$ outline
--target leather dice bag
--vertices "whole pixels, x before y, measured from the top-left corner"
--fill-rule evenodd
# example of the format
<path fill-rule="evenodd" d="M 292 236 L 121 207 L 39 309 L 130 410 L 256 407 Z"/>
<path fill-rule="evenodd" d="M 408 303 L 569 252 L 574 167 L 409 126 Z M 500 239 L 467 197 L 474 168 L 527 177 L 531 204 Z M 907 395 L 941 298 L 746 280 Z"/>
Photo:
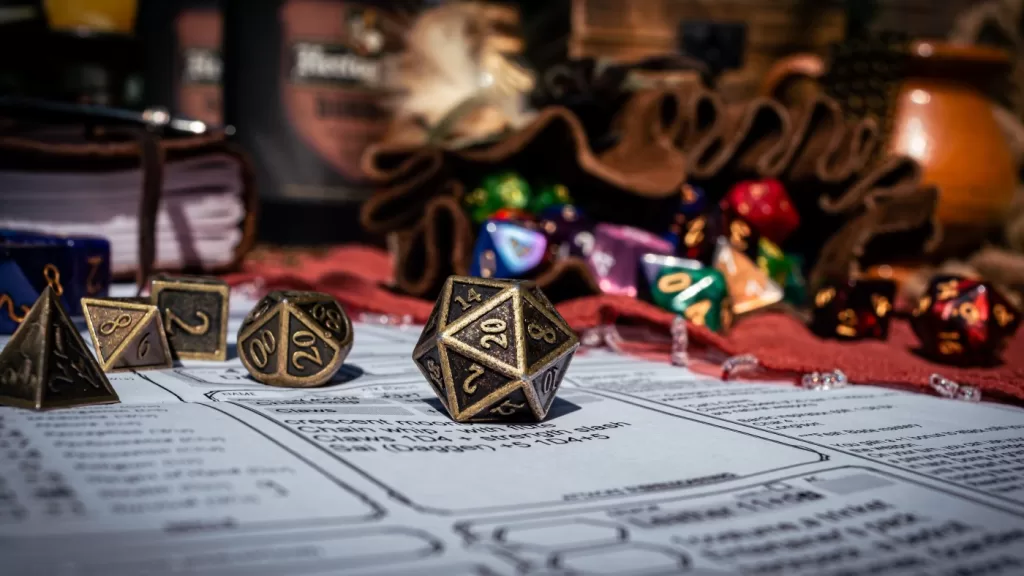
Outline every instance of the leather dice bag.
<path fill-rule="evenodd" d="M 167 134 L 142 126 L 78 119 L 58 124 L 0 118 L 0 175 L 28 175 L 39 189 L 34 196 L 52 195 L 53 217 L 28 212 L 14 204 L 14 196 L 0 195 L 0 217 L 23 226 L 39 226 L 40 231 L 51 232 L 52 221 L 87 228 L 90 234 L 105 234 L 102 226 L 89 226 L 67 205 L 86 206 L 97 222 L 115 221 L 119 216 L 130 221 L 128 237 L 137 242 L 137 247 L 114 239 L 114 276 L 122 279 L 135 278 L 141 289 L 154 271 L 216 274 L 236 268 L 255 241 L 258 201 L 249 162 L 241 151 L 227 141 L 224 133 L 213 129 L 202 135 Z M 215 261 L 204 257 L 199 247 L 201 240 L 187 218 L 190 201 L 229 189 L 232 199 L 230 221 L 239 229 L 226 231 L 232 242 Z M 98 181 L 118 183 L 100 188 L 94 201 Z M 178 255 L 168 259 L 169 246 L 175 248 Z M 20 197 L 25 197 L 28 184 L 21 184 Z M 130 255 L 118 262 L 117 250 Z M 118 193 L 114 201 L 109 193 Z"/>
<path fill-rule="evenodd" d="M 654 231 L 665 229 L 679 202 L 680 188 L 685 182 L 701 186 L 716 203 L 733 183 L 749 178 L 773 177 L 783 181 L 800 214 L 801 228 L 783 248 L 797 247 L 811 265 L 811 283 L 830 275 L 854 273 L 875 261 L 917 255 L 935 245 L 941 232 L 933 221 L 938 190 L 920 185 L 920 169 L 912 159 L 877 154 L 884 140 L 874 119 L 847 120 L 836 101 L 822 96 L 791 109 L 766 97 L 728 105 L 719 95 L 701 86 L 637 91 L 623 104 L 610 124 L 617 133 L 614 144 L 598 152 L 576 115 L 561 106 L 544 107 L 532 124 L 498 142 L 470 149 L 448 150 L 436 146 L 414 147 L 376 146 L 364 156 L 364 169 L 380 182 L 380 189 L 363 207 L 362 222 L 369 231 L 391 235 L 396 256 L 396 289 L 414 296 L 433 299 L 448 274 L 467 274 L 476 230 L 460 206 L 461 197 L 482 177 L 498 170 L 516 170 L 529 180 L 533 174 L 566 184 L 579 207 L 594 220 L 630 225 Z M 536 279 L 554 302 L 597 293 L 598 287 L 582 259 L 565 259 Z"/>

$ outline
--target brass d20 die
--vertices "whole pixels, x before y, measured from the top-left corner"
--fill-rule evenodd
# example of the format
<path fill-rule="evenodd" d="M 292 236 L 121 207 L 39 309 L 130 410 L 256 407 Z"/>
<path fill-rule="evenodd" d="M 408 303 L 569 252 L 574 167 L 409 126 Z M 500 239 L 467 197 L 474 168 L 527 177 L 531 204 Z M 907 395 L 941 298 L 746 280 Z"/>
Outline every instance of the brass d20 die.
<path fill-rule="evenodd" d="M 227 357 L 227 331 L 230 288 L 225 282 L 212 278 L 159 276 L 151 282 L 151 299 L 160 311 L 170 347 L 175 357 L 182 359 L 225 361 Z"/>
<path fill-rule="evenodd" d="M 41 410 L 53 408 L 115 403 L 119 402 L 119 398 L 51 288 L 46 287 L 14 334 L 0 353 L 0 405 L 4 405 Z"/>
<path fill-rule="evenodd" d="M 328 295 L 316 292 L 276 291 L 265 296 L 244 319 L 237 338 L 239 358 L 252 377 L 263 384 L 285 387 L 316 387 L 328 382 L 342 366 L 353 344 L 353 334 L 351 322 L 337 301 Z"/>
<path fill-rule="evenodd" d="M 579 340 L 543 293 L 533 283 L 452 276 L 446 282 L 414 350 L 413 359 L 453 419 L 463 422 L 542 420 L 546 417 L 574 353 L 579 345 Z"/>
<path fill-rule="evenodd" d="M 117 372 L 131 370 L 168 369 L 174 365 L 159 310 L 151 304 L 141 304 L 119 299 L 105 299 L 83 298 L 81 302 L 88 329 L 101 366 L 105 372 Z"/>

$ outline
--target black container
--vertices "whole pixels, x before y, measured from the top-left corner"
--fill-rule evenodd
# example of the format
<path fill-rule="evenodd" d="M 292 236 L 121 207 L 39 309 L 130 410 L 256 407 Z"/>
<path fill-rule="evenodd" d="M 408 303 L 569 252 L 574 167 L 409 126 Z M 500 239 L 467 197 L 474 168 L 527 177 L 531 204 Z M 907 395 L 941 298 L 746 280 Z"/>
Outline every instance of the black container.
<path fill-rule="evenodd" d="M 220 0 L 145 0 L 140 4 L 137 22 L 137 34 L 145 48 L 145 101 L 147 105 L 164 107 L 175 115 L 200 120 L 215 126 L 223 123 L 222 89 L 221 85 L 222 69 L 221 46 L 223 21 Z"/>
<path fill-rule="evenodd" d="M 51 30 L 42 0 L 0 0 L 4 18 L 0 23 L 0 94 L 39 98 L 59 101 L 132 108 L 140 105 L 142 58 L 137 39 L 125 34 L 94 30 Z"/>
<path fill-rule="evenodd" d="M 380 88 L 381 58 L 399 51 L 410 7 L 406 2 L 349 2 L 333 0 L 225 0 L 224 83 L 225 122 L 235 127 L 237 139 L 253 158 L 262 205 L 259 239 L 276 244 L 311 245 L 365 240 L 359 221 L 359 209 L 372 190 L 359 164 L 365 148 L 383 137 L 390 119 L 382 103 L 385 95 Z"/>

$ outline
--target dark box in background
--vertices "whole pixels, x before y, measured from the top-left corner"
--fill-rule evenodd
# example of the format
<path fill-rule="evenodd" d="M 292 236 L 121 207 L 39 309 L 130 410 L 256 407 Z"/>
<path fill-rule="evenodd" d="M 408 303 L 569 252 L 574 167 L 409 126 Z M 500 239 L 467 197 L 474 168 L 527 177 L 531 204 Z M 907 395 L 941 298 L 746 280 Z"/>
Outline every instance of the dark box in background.
<path fill-rule="evenodd" d="M 51 29 L 45 3 L 40 0 L 0 0 L 0 94 L 97 105 L 134 108 L 142 104 L 142 77 L 143 57 L 138 40 L 130 34 L 130 28 L 121 29 L 117 27 L 74 30 L 63 28 Z"/>
<path fill-rule="evenodd" d="M 137 23 L 137 34 L 144 44 L 146 56 L 145 99 L 148 105 L 164 107 L 174 114 L 216 125 L 223 124 L 222 88 L 221 83 L 223 67 L 221 53 L 223 19 L 220 0 L 144 0 L 140 5 Z"/>
<path fill-rule="evenodd" d="M 308 245 L 365 240 L 359 221 L 360 204 L 373 192 L 361 169 L 361 158 L 366 147 L 384 137 L 390 119 L 382 103 L 384 95 L 377 87 L 382 56 L 399 51 L 404 28 L 391 17 L 392 2 L 358 3 L 334 0 L 226 0 L 224 6 L 224 97 L 225 123 L 235 126 L 237 140 L 252 155 L 262 202 L 260 238 L 271 243 Z"/>

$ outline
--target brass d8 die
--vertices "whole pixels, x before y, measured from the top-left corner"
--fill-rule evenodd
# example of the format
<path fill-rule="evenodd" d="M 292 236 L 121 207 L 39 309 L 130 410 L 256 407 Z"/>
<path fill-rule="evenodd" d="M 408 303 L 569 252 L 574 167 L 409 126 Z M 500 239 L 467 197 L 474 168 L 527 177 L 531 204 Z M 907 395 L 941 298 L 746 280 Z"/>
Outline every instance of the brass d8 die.
<path fill-rule="evenodd" d="M 579 345 L 578 337 L 537 287 L 533 283 L 452 276 L 447 280 L 413 353 L 414 360 L 451 416 L 458 421 L 542 420 L 546 417 L 572 357 Z"/>
<path fill-rule="evenodd" d="M 117 299 L 81 298 L 81 304 L 91 338 L 102 368 L 106 373 L 130 370 L 163 369 L 171 368 L 173 363 L 160 314 L 155 306 Z"/>
<path fill-rule="evenodd" d="M 264 384 L 286 387 L 312 387 L 321 385 L 330 380 L 341 367 L 352 346 L 353 334 L 351 323 L 341 306 L 329 295 L 315 292 L 275 291 L 264 297 L 246 317 L 238 333 L 238 354 L 243 364 L 253 378 Z"/>
<path fill-rule="evenodd" d="M 226 283 L 215 278 L 191 277 L 172 277 L 162 276 L 153 280 L 151 287 L 151 299 L 160 311 L 171 349 L 175 356 L 181 359 L 223 361 L 227 359 L 227 332 L 230 289 Z"/>

